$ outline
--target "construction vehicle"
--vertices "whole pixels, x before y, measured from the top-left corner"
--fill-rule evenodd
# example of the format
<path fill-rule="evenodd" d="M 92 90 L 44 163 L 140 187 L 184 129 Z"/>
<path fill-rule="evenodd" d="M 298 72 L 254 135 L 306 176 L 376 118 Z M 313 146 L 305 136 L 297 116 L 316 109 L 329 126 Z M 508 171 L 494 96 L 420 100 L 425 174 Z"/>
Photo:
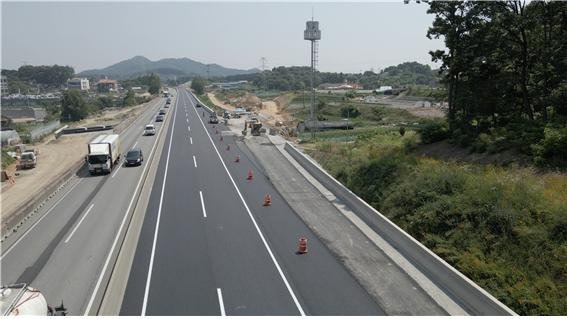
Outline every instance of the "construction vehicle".
<path fill-rule="evenodd" d="M 22 316 L 36 316 L 61 315 L 65 316 L 67 311 L 62 302 L 60 306 L 54 307 L 48 305 L 45 296 L 38 290 L 29 286 L 24 283 L 0 287 L 0 316 L 14 316 L 18 315 Z"/>
<path fill-rule="evenodd" d="M 250 128 L 250 131 L 252 136 L 259 136 L 263 133 L 265 133 L 265 129 L 262 128 L 262 123 L 261 123 L 255 118 L 251 119 L 253 120 L 243 122 L 245 123 L 244 131 L 243 129 L 242 134 L 245 135 L 247 134 L 247 129 Z"/>
<path fill-rule="evenodd" d="M 110 173 L 114 167 L 118 164 L 120 157 L 119 138 L 119 134 L 103 134 L 92 140 L 88 145 L 88 155 L 86 156 L 86 160 L 90 174 L 92 175 L 98 172 L 103 173 Z"/>

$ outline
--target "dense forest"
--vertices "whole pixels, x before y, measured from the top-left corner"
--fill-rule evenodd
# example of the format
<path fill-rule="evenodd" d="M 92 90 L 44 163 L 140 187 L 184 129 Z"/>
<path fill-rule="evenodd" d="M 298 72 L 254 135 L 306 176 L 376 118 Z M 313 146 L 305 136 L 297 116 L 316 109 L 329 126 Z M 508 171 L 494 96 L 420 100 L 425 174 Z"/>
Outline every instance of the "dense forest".
<path fill-rule="evenodd" d="M 436 17 L 427 34 L 428 38 L 443 38 L 447 49 L 431 52 L 433 61 L 441 63 L 442 82 L 448 89 L 448 129 L 452 140 L 463 146 L 471 146 L 480 151 L 500 151 L 507 148 L 514 148 L 533 156 L 537 163 L 548 166 L 565 166 L 567 161 L 567 58 L 567 2 L 553 1 L 506 1 L 492 2 L 476 1 L 442 2 L 431 2 L 428 12 Z"/>
<path fill-rule="evenodd" d="M 360 83 L 366 89 L 375 89 L 383 85 L 395 86 L 422 85 L 427 85 L 434 86 L 438 84 L 438 77 L 437 72 L 433 71 L 428 65 L 424 65 L 416 62 L 406 62 L 398 65 L 388 67 L 378 73 L 367 71 L 359 74 L 349 73 L 320 72 L 316 71 L 314 85 L 318 86 L 323 83 L 341 83 L 345 82 L 356 83 Z M 311 76 L 311 71 L 309 67 L 287 67 L 281 66 L 259 73 L 237 75 L 224 77 L 218 79 L 227 81 L 246 80 L 261 88 L 286 91 L 289 90 L 304 90 L 310 86 Z"/>

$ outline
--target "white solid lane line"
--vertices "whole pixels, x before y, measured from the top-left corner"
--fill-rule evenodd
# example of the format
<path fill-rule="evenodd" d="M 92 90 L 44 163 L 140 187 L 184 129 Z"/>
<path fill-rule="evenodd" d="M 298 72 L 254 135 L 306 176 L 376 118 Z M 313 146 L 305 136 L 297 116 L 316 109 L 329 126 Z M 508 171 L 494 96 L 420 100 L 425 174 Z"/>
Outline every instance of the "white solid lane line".
<path fill-rule="evenodd" d="M 142 316 L 146 315 L 147 304 L 152 274 L 158 235 L 162 208 L 163 204 L 163 200 L 168 171 L 169 162 L 174 131 L 176 118 L 177 110 L 175 110 L 170 138 L 167 155 L 164 175 L 161 192 L 155 229 L 154 236 L 151 253 L 150 260 L 149 268 L 146 282 L 143 303 L 142 312 Z"/>
<path fill-rule="evenodd" d="M 220 161 L 239 196 L 253 224 L 272 260 L 276 268 L 295 304 L 301 316 L 305 316 L 305 313 L 287 279 L 275 257 L 271 249 L 259 227 L 248 206 L 245 200 L 233 178 L 229 171 L 216 146 L 214 143 L 212 138 L 207 130 L 205 125 L 198 113 L 190 98 L 194 110 L 201 123 L 203 128 L 220 160 Z M 189 93 L 184 90 L 183 91 L 189 98 Z"/>
<path fill-rule="evenodd" d="M 4 254 L 0 257 L 0 261 L 12 250 L 16 247 L 16 245 L 28 235 L 43 219 L 49 215 L 60 202 L 64 200 L 69 193 L 84 180 L 81 179 L 70 188 L 61 198 L 50 207 L 48 211 L 31 226 L 13 245 L 8 248 Z"/>
<path fill-rule="evenodd" d="M 68 243 L 71 238 L 80 225 L 92 209 L 94 206 L 94 202 L 87 210 L 77 224 L 71 233 L 67 238 L 65 241 L 65 243 Z"/>
<path fill-rule="evenodd" d="M 202 191 L 199 191 L 200 198 L 202 207 L 203 215 L 206 219 L 207 216 L 204 202 Z"/>
<path fill-rule="evenodd" d="M 194 167 L 197 168 L 196 157 L 194 156 L 193 155 Z"/>
<path fill-rule="evenodd" d="M 104 278 L 109 265 L 113 254 L 118 244 L 119 237 L 124 227 L 127 220 L 128 214 L 132 206 L 139 188 L 143 179 L 145 172 L 151 165 L 145 165 L 141 175 L 139 179 L 135 190 L 131 198 L 130 202 L 121 222 L 120 226 L 117 232 L 110 250 L 105 261 L 103 268 L 99 276 L 96 284 L 85 311 L 83 316 L 88 316 L 93 305 L 98 292 L 101 286 L 103 278 Z M 164 131 L 162 125 L 159 130 L 158 137 L 154 141 L 154 143 L 150 152 L 150 158 L 152 153 L 153 154 L 158 142 L 159 138 L 159 134 Z"/>
<path fill-rule="evenodd" d="M 190 139 L 190 144 L 193 144 L 193 141 L 191 136 Z"/>
<path fill-rule="evenodd" d="M 120 169 L 123 165 L 121 164 L 116 170 L 111 177 L 112 178 L 114 178 L 117 174 Z M 138 142 L 137 140 L 136 143 L 132 146 L 132 150 L 133 149 L 137 146 Z"/>
<path fill-rule="evenodd" d="M 217 292 L 219 303 L 220 310 L 221 314 L 221 316 L 226 316 L 224 305 L 223 299 L 222 292 L 220 288 L 217 288 Z"/>

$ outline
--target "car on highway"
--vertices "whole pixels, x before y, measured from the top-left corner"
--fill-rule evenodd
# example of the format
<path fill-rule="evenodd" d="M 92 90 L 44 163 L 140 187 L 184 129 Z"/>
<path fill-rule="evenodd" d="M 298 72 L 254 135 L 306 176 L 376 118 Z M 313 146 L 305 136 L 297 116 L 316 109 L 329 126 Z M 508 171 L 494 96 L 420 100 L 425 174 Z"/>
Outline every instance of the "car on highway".
<path fill-rule="evenodd" d="M 139 148 L 133 148 L 126 154 L 125 161 L 125 165 L 128 166 L 134 166 L 141 165 L 143 161 L 143 157 L 142 150 Z"/>
<path fill-rule="evenodd" d="M 157 114 L 161 115 L 165 115 L 166 113 L 167 112 L 163 109 L 160 109 L 159 113 Z"/>
<path fill-rule="evenodd" d="M 202 107 L 203 106 L 199 103 L 197 103 L 196 106 L 198 108 Z"/>
<path fill-rule="evenodd" d="M 158 115 L 157 114 L 156 119 L 155 121 L 158 122 L 163 122 L 164 120 L 164 115 L 160 115 L 162 114 Z"/>
<path fill-rule="evenodd" d="M 211 115 L 209 118 L 209 123 L 212 124 L 218 124 L 219 122 L 218 117 L 215 115 Z"/>
<path fill-rule="evenodd" d="M 149 124 L 145 126 L 144 131 L 144 135 L 154 135 L 156 134 L 156 130 L 154 125 L 150 124 Z"/>

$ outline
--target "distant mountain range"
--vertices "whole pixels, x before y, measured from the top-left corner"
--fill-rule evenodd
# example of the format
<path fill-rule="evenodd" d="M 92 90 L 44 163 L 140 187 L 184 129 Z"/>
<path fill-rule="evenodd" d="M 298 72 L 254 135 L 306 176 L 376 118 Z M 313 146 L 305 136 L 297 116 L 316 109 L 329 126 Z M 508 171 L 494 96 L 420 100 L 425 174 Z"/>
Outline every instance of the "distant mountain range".
<path fill-rule="evenodd" d="M 227 76 L 231 75 L 255 73 L 261 71 L 257 69 L 244 70 L 228 68 L 215 64 L 205 64 L 186 58 L 167 58 L 156 61 L 152 61 L 142 56 L 136 56 L 130 59 L 122 61 L 102 69 L 85 70 L 77 74 L 77 76 L 84 77 L 101 77 L 106 76 L 113 79 L 125 79 L 132 78 L 152 73 L 159 75 L 163 79 L 171 79 L 175 77 L 196 76 L 194 75 L 205 76 Z"/>

